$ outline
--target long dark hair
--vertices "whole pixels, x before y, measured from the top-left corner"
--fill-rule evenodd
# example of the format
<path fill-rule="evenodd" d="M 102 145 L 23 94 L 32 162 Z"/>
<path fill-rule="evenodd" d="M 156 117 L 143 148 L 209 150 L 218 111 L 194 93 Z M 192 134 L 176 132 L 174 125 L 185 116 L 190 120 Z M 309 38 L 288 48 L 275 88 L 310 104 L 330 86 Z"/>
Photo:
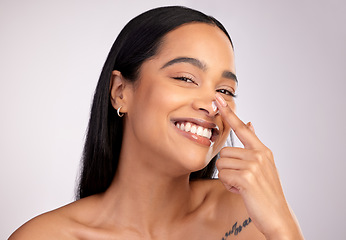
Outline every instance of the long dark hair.
<path fill-rule="evenodd" d="M 123 135 L 123 124 L 122 119 L 118 117 L 110 101 L 110 82 L 112 71 L 116 70 L 120 71 L 123 77 L 130 82 L 135 82 L 138 78 L 140 68 L 143 62 L 154 56 L 157 52 L 163 38 L 167 33 L 184 24 L 194 22 L 201 22 L 217 26 L 226 34 L 233 46 L 230 36 L 219 21 L 198 11 L 184 7 L 176 6 L 170 6 L 153 9 L 141 14 L 130 21 L 122 30 L 115 41 L 110 51 L 102 70 L 94 95 L 84 148 L 82 162 L 82 166 L 77 193 L 77 199 L 83 198 L 91 195 L 103 192 L 109 187 L 117 170 Z M 215 163 L 217 156 L 215 156 L 205 168 L 199 171 L 190 174 L 190 180 L 204 178 L 212 178 L 215 171 Z"/>

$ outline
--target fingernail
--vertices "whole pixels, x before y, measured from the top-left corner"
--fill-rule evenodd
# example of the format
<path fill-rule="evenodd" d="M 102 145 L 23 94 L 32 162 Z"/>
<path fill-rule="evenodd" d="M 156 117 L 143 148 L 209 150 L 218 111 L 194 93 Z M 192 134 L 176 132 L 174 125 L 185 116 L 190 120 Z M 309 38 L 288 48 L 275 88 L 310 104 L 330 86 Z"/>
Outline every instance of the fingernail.
<path fill-rule="evenodd" d="M 216 98 L 216 99 L 221 106 L 226 107 L 227 105 L 227 104 L 223 97 L 218 93 L 215 94 Z"/>

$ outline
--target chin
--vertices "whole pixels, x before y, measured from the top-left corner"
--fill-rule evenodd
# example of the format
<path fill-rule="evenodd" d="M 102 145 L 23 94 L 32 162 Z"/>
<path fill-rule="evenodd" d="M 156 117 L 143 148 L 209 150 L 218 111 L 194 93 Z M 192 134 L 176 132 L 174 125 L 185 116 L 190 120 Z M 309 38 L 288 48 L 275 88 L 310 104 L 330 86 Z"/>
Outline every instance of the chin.
<path fill-rule="evenodd" d="M 202 152 L 201 151 L 197 153 L 193 151 L 192 151 L 187 154 L 188 155 L 182 154 L 180 155 L 181 159 L 180 158 L 181 163 L 189 172 L 193 172 L 198 171 L 206 167 L 215 155 L 208 154 L 202 154 Z"/>

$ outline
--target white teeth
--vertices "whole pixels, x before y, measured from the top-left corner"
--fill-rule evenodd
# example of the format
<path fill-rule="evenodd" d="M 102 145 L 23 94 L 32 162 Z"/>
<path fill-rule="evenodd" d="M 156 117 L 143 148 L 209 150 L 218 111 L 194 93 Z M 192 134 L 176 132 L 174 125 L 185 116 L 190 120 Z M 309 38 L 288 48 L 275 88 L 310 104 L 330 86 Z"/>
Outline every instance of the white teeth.
<path fill-rule="evenodd" d="M 210 138 L 209 133 L 209 129 L 205 128 L 204 128 L 202 135 L 203 136 L 207 138 Z"/>
<path fill-rule="evenodd" d="M 186 123 L 176 123 L 176 127 L 183 131 L 188 132 L 192 132 L 190 133 L 205 137 L 209 139 L 211 138 L 212 134 L 212 130 L 208 128 L 205 128 L 201 126 L 199 126 L 189 122 L 184 122 Z"/>
<path fill-rule="evenodd" d="M 197 130 L 197 127 L 194 125 L 193 125 L 190 130 L 191 133 L 196 134 Z"/>
<path fill-rule="evenodd" d="M 203 134 L 203 127 L 199 126 L 198 125 L 197 131 L 197 135 L 198 135 L 202 136 Z"/>
<path fill-rule="evenodd" d="M 188 132 L 191 130 L 191 123 L 189 122 L 187 122 L 185 126 L 185 131 Z"/>

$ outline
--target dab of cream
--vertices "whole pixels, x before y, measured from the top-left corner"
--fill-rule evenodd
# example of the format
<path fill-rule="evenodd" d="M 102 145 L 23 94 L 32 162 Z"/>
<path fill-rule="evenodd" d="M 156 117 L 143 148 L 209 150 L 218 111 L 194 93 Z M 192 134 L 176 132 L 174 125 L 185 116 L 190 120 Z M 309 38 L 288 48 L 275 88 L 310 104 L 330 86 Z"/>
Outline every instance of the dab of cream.
<path fill-rule="evenodd" d="M 216 105 L 215 101 L 212 101 L 212 108 L 214 112 L 217 112 L 218 111 L 218 107 Z"/>

